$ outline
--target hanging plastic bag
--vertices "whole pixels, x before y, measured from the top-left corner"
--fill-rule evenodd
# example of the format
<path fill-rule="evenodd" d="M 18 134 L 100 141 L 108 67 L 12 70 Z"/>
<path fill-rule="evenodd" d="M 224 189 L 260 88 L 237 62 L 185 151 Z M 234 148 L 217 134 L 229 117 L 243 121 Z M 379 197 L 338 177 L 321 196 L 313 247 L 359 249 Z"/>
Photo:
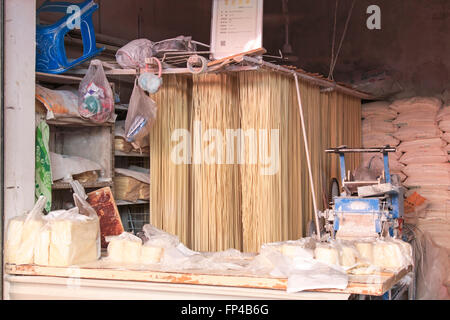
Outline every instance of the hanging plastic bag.
<path fill-rule="evenodd" d="M 157 105 L 139 86 L 135 81 L 134 88 L 130 100 L 127 116 L 125 122 L 125 128 L 126 140 L 132 143 L 133 147 L 139 149 L 149 144 L 144 141 L 148 138 L 149 131 L 156 118 L 157 110 Z"/>
<path fill-rule="evenodd" d="M 95 59 L 91 61 L 89 68 L 79 87 L 78 96 L 78 110 L 81 116 L 94 122 L 101 123 L 105 122 L 110 118 L 114 108 L 114 99 L 112 91 L 104 72 L 102 64 L 100 60 Z"/>

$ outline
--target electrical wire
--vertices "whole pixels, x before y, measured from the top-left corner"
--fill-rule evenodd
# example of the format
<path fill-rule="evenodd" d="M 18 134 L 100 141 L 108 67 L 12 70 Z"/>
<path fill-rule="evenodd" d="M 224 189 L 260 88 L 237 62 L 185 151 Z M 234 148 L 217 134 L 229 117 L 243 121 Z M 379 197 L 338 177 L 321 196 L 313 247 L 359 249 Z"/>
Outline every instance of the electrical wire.
<path fill-rule="evenodd" d="M 333 74 L 336 63 L 345 37 L 350 19 L 352 14 L 353 8 L 356 1 L 357 0 L 353 0 L 352 4 L 349 11 L 344 28 L 344 29 L 340 42 L 336 55 L 334 58 L 334 60 L 331 65 L 329 77 L 331 76 L 331 79 L 333 79 Z M 337 12 L 337 8 L 336 6 L 336 10 Z"/>

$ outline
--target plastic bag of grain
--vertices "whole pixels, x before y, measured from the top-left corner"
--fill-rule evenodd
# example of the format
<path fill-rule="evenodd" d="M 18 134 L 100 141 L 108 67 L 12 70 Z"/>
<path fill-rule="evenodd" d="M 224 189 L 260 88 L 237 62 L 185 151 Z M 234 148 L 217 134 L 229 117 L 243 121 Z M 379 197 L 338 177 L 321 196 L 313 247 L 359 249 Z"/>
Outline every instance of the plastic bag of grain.
<path fill-rule="evenodd" d="M 419 124 L 417 125 L 400 127 L 393 135 L 393 137 L 401 141 L 410 141 L 423 139 L 436 138 L 441 138 L 442 133 L 438 126 L 434 124 L 430 125 Z"/>
<path fill-rule="evenodd" d="M 390 104 L 389 108 L 399 113 L 408 112 L 413 112 L 413 110 L 418 110 L 421 112 L 425 112 L 425 111 L 433 113 L 433 112 L 437 112 L 440 108 L 442 104 L 441 100 L 437 98 L 433 97 L 412 97 L 414 98 L 399 99 Z"/>
<path fill-rule="evenodd" d="M 391 120 L 379 120 L 374 118 L 370 118 L 368 119 L 364 119 L 362 122 L 362 131 L 364 135 L 371 135 L 377 133 L 394 133 L 397 129 L 397 128 L 393 123 Z"/>
<path fill-rule="evenodd" d="M 444 131 L 445 132 L 450 132 L 450 120 L 443 120 L 439 122 L 439 126 L 440 130 Z"/>
<path fill-rule="evenodd" d="M 450 105 L 447 105 L 445 106 L 439 110 L 436 117 L 436 121 L 450 120 Z"/>
<path fill-rule="evenodd" d="M 429 139 L 421 139 L 409 141 L 405 141 L 401 142 L 399 146 L 397 148 L 398 151 L 402 152 L 406 152 L 419 153 L 425 150 L 427 150 L 431 148 L 442 148 L 446 147 L 447 143 L 443 140 L 440 138 L 431 138 Z"/>
<path fill-rule="evenodd" d="M 365 119 L 370 119 L 374 118 L 380 120 L 390 120 L 395 119 L 397 115 L 396 111 L 389 108 L 390 103 L 385 101 L 376 101 L 378 102 L 374 102 L 363 104 L 362 105 L 361 109 L 362 117 Z"/>
<path fill-rule="evenodd" d="M 367 148 L 372 147 L 379 147 L 387 145 L 393 146 L 397 146 L 400 142 L 400 141 L 392 136 L 392 134 L 380 133 L 365 134 L 363 131 L 362 142 L 363 147 Z"/>
<path fill-rule="evenodd" d="M 406 165 L 413 164 L 423 164 L 444 163 L 448 163 L 448 156 L 447 152 L 443 149 L 434 147 L 434 148 L 425 149 L 418 152 L 405 152 L 398 161 Z"/>

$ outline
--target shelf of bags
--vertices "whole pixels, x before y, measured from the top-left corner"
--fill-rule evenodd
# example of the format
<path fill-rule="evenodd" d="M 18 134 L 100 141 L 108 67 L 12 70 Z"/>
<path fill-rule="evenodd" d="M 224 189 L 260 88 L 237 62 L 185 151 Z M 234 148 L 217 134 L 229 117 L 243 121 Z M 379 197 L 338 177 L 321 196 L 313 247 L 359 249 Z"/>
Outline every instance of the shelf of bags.
<path fill-rule="evenodd" d="M 82 77 L 73 76 L 69 75 L 61 74 L 53 74 L 40 72 L 36 72 L 36 80 L 41 82 L 58 84 L 62 85 L 63 84 L 78 84 L 82 79 Z"/>
<path fill-rule="evenodd" d="M 149 201 L 147 200 L 128 201 L 126 200 L 116 200 L 116 205 L 118 206 L 135 205 L 145 204 L 149 204 Z"/>
<path fill-rule="evenodd" d="M 109 187 L 113 186 L 113 181 L 99 181 L 95 182 L 81 183 L 81 184 L 85 189 L 88 188 L 98 188 Z M 72 188 L 70 184 L 65 182 L 54 182 L 52 185 L 52 190 L 57 190 L 70 189 Z"/>
<path fill-rule="evenodd" d="M 125 152 L 117 150 L 115 150 L 115 156 L 130 157 L 148 157 L 150 156 L 149 153 L 141 153 L 143 154 L 136 152 Z"/>

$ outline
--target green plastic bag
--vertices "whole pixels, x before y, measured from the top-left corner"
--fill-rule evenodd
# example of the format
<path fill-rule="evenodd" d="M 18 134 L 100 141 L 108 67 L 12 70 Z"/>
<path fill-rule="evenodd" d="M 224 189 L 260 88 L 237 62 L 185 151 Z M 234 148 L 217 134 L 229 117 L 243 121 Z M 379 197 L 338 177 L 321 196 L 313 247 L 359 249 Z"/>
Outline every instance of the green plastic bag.
<path fill-rule="evenodd" d="M 36 201 L 41 195 L 45 196 L 46 200 L 45 206 L 44 208 L 47 212 L 51 212 L 52 194 L 52 177 L 50 161 L 49 142 L 49 127 L 45 121 L 41 121 L 36 129 L 35 156 L 35 197 Z"/>

